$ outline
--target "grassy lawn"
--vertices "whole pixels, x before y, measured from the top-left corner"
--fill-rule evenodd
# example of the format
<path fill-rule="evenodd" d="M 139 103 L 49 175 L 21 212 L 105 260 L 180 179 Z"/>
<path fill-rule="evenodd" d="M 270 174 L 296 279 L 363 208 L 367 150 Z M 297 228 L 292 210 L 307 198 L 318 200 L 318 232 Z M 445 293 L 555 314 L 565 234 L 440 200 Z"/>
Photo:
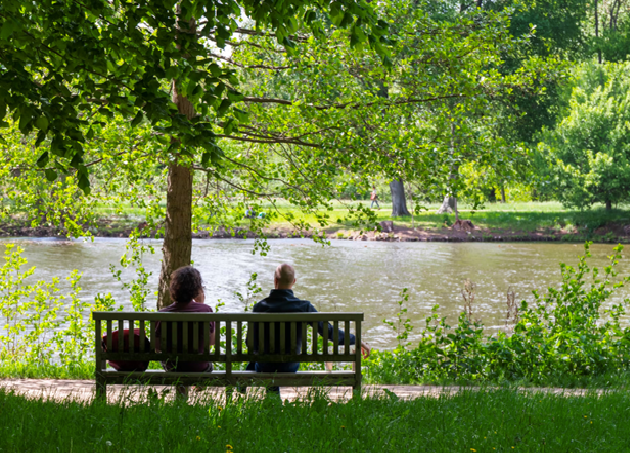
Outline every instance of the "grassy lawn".
<path fill-rule="evenodd" d="M 479 228 L 493 230 L 505 230 L 529 233 L 538 231 L 563 232 L 591 231 L 609 222 L 630 223 L 630 206 L 621 205 L 616 209 L 606 212 L 603 206 L 595 205 L 592 210 L 582 211 L 565 209 L 560 202 L 514 202 L 512 203 L 486 203 L 482 209 L 472 210 L 464 204 L 460 205 L 460 218 L 471 220 Z M 455 214 L 435 214 L 440 204 L 431 204 L 424 206 L 425 210 L 413 216 L 404 216 L 393 218 L 391 214 L 391 203 L 381 203 L 381 210 L 374 210 L 379 221 L 394 220 L 395 224 L 408 227 L 417 227 L 430 231 L 441 230 L 444 225 L 451 225 L 455 219 Z M 333 210 L 327 212 L 332 231 L 353 229 L 352 222 L 345 220 L 348 213 L 347 205 L 335 201 Z M 292 212 L 296 219 L 302 219 L 312 224 L 316 224 L 316 217 L 311 214 L 303 214 L 292 209 L 287 204 L 279 203 L 280 213 Z M 280 219 L 271 226 L 288 226 L 289 222 Z M 262 205 L 267 209 L 271 209 L 271 205 Z M 364 206 L 369 206 L 369 202 L 363 201 Z M 354 202 L 355 206 L 361 202 Z"/>
<path fill-rule="evenodd" d="M 525 394 L 510 390 L 465 391 L 437 398 L 425 397 L 410 401 L 400 401 L 396 396 L 337 403 L 320 396 L 309 401 L 281 403 L 277 398 L 240 400 L 225 405 L 211 400 L 192 405 L 158 400 L 142 404 L 125 402 L 114 405 L 31 400 L 0 390 L 0 452 L 88 451 L 93 452 L 186 452 L 190 451 L 233 452 L 373 452 L 408 451 L 447 452 L 547 452 L 570 451 L 597 452 L 628 451 L 630 444 L 630 425 L 627 421 L 630 396 L 623 391 L 572 397 L 535 392 Z"/>
<path fill-rule="evenodd" d="M 592 209 L 583 211 L 564 208 L 560 202 L 509 202 L 507 203 L 486 203 L 475 210 L 467 203 L 459 203 L 460 218 L 469 220 L 482 231 L 500 234 L 505 233 L 528 234 L 539 232 L 547 234 L 561 233 L 575 236 L 576 241 L 601 238 L 613 240 L 618 236 L 628 236 L 620 229 L 625 225 L 630 224 L 630 204 L 622 204 L 607 212 L 602 205 L 595 205 Z M 435 214 L 440 204 L 434 203 L 425 205 L 421 211 L 411 216 L 391 217 L 391 203 L 381 201 L 380 210 L 374 210 L 378 221 L 391 220 L 399 227 L 416 228 L 422 231 L 443 233 L 455 220 L 454 214 Z M 128 231 L 144 220 L 144 210 L 126 203 L 115 207 L 103 205 L 96 205 L 96 217 L 105 222 L 102 229 L 116 235 Z M 367 225 L 358 225 L 349 217 L 349 208 L 360 206 L 369 207 L 369 199 L 358 201 L 332 201 L 332 211 L 322 210 L 317 214 L 326 216 L 327 225 L 326 230 L 331 234 L 363 230 Z M 314 226 L 319 226 L 317 215 L 313 213 L 302 213 L 294 206 L 283 200 L 278 200 L 275 205 L 265 202 L 260 204 L 261 211 L 275 215 L 268 228 L 272 231 L 275 229 L 284 230 L 293 229 L 289 217 L 297 221 L 304 221 Z M 240 212 L 235 212 L 235 224 L 246 228 L 250 221 L 241 217 Z M 613 226 L 596 232 L 597 229 L 605 226 Z M 608 233 L 611 238 L 603 238 Z M 205 222 L 201 220 L 202 230 Z"/>

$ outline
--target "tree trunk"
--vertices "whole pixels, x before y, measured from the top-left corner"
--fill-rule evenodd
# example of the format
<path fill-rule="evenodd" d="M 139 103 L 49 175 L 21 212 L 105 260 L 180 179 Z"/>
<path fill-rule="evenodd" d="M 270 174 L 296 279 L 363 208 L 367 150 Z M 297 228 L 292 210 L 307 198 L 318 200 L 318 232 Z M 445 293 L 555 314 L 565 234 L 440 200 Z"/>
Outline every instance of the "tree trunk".
<path fill-rule="evenodd" d="M 598 0 L 594 0 L 594 10 L 595 32 L 595 37 L 597 38 L 599 37 L 599 33 L 598 31 L 599 27 L 598 10 Z M 602 56 L 601 51 L 600 44 L 598 41 L 598 64 L 602 64 Z"/>
<path fill-rule="evenodd" d="M 609 211 L 612 209 L 612 202 L 610 200 L 606 200 L 605 203 L 605 208 L 608 212 Z"/>
<path fill-rule="evenodd" d="M 191 233 L 192 205 L 192 170 L 187 167 L 173 164 L 169 166 L 165 234 L 163 246 L 163 257 L 161 271 L 158 284 L 158 310 L 168 306 L 171 302 L 169 290 L 171 272 L 180 267 L 190 265 L 191 257 L 192 237 Z"/>
<path fill-rule="evenodd" d="M 392 198 L 392 216 L 394 217 L 406 215 L 411 215 L 407 208 L 404 187 L 402 180 L 394 180 L 390 182 L 390 187 Z"/>
<path fill-rule="evenodd" d="M 505 189 L 503 185 L 502 185 L 500 189 L 501 195 L 501 203 L 506 203 Z"/>
<path fill-rule="evenodd" d="M 453 213 L 456 207 L 456 198 L 446 195 L 444 198 L 442 205 L 437 212 L 437 214 L 450 213 L 448 214 Z"/>
<path fill-rule="evenodd" d="M 177 268 L 190 265 L 191 261 L 192 235 L 192 210 L 193 170 L 189 167 L 179 165 L 178 155 L 174 155 L 175 161 L 169 165 L 165 230 L 165 236 L 163 246 L 163 257 L 160 277 L 158 283 L 158 289 L 157 310 L 162 309 L 172 303 L 169 290 L 170 282 L 170 276 Z M 172 101 L 178 107 L 178 112 L 186 116 L 188 120 L 194 119 L 195 114 L 194 107 L 192 103 L 178 92 L 176 81 L 172 81 Z M 179 33 L 196 33 L 196 23 L 192 19 L 188 24 L 188 30 L 182 29 L 178 19 L 177 27 Z M 180 7 L 178 3 L 176 14 L 180 15 Z M 177 143 L 177 138 L 173 137 L 172 142 Z"/>

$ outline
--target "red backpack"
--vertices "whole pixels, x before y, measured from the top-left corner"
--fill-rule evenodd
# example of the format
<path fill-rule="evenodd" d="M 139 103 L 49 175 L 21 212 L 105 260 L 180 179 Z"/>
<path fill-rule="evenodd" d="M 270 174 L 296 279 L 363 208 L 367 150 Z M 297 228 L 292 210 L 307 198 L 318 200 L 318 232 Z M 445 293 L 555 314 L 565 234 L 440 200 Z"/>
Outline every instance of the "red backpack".
<path fill-rule="evenodd" d="M 149 360 L 109 360 L 108 364 L 118 371 L 144 371 L 148 368 Z M 114 331 L 112 334 L 112 350 L 108 351 L 106 347 L 107 335 L 102 336 L 102 347 L 105 352 L 120 352 L 119 349 L 119 331 Z M 123 352 L 129 352 L 129 330 L 125 329 L 123 332 Z M 140 341 L 139 328 L 135 328 L 133 337 L 134 339 L 134 351 L 140 351 Z M 150 351 L 151 347 L 149 339 L 145 335 L 144 351 Z"/>

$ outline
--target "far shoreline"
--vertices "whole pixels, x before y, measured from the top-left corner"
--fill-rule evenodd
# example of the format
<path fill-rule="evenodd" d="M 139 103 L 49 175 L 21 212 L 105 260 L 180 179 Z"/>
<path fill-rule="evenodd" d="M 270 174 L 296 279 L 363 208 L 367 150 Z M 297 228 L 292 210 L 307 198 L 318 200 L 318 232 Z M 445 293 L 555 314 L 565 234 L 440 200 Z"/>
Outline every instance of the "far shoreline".
<path fill-rule="evenodd" d="M 586 241 L 597 243 L 630 243 L 630 234 L 588 234 L 577 232 L 548 231 L 522 232 L 517 230 L 481 228 L 474 226 L 455 227 L 445 226 L 438 228 L 412 228 L 402 225 L 397 225 L 394 220 L 392 232 L 346 230 L 335 228 L 324 229 L 326 240 L 333 240 L 371 242 L 395 242 L 490 243 L 546 242 L 559 243 L 582 243 Z M 267 239 L 312 239 L 313 231 L 300 231 L 287 227 L 275 227 L 265 230 L 264 236 L 258 236 L 244 229 L 221 229 L 212 233 L 208 231 L 191 232 L 192 239 L 210 240 L 215 239 L 255 239 L 263 237 Z M 16 224 L 8 225 L 0 223 L 0 238 L 40 238 L 61 239 L 68 238 L 67 234 L 62 228 L 51 226 L 40 226 L 34 227 Z M 128 238 L 133 230 L 132 226 L 113 228 L 104 225 L 90 232 L 95 238 Z M 155 238 L 155 232 L 149 232 L 141 238 Z M 324 237 L 320 231 L 319 236 Z"/>

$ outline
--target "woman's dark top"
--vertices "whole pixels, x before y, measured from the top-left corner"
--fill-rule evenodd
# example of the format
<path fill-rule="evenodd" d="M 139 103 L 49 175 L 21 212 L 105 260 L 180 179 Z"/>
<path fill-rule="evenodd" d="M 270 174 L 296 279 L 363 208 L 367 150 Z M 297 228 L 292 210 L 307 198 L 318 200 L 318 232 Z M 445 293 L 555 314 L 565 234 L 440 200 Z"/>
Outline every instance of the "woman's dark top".
<path fill-rule="evenodd" d="M 212 366 L 211 362 L 201 361 L 179 361 L 175 363 L 169 360 L 161 363 L 166 371 L 189 371 L 193 372 L 200 371 L 212 371 Z M 184 304 L 174 303 L 158 311 L 160 312 L 189 313 L 209 313 L 213 312 L 212 307 L 193 301 Z M 177 322 L 177 336 L 178 353 L 183 353 L 183 322 Z M 172 342 L 171 340 L 173 323 L 169 322 L 166 327 L 168 340 L 166 346 L 165 352 L 172 352 Z M 204 345 L 203 332 L 203 325 L 200 321 L 198 329 L 198 352 L 202 354 Z M 161 324 L 159 321 L 156 325 L 156 330 L 155 334 L 156 340 L 157 350 L 162 350 L 161 339 Z M 193 327 L 189 322 L 188 331 L 188 345 L 193 346 Z M 210 322 L 210 336 L 215 330 L 215 326 L 214 322 Z"/>

